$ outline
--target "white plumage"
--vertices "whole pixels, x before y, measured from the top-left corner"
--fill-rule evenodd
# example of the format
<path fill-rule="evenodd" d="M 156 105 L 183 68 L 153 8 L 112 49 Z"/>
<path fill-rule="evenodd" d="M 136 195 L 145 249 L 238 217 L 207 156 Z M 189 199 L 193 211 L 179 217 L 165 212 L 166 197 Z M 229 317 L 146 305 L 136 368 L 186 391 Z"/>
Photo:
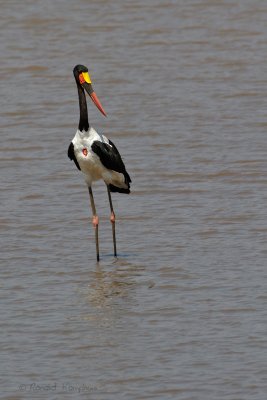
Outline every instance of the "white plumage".
<path fill-rule="evenodd" d="M 106 168 L 102 163 L 98 155 L 92 151 L 92 144 L 97 141 L 98 142 L 104 143 L 112 149 L 108 139 L 104 135 L 98 134 L 94 128 L 90 126 L 89 131 L 81 131 L 78 129 L 72 141 L 74 148 L 74 153 L 81 170 L 84 173 L 86 182 L 88 186 L 91 186 L 93 182 L 98 180 L 103 179 L 106 184 L 112 184 L 120 188 L 127 189 L 127 185 L 125 183 L 125 179 L 123 174 Z"/>

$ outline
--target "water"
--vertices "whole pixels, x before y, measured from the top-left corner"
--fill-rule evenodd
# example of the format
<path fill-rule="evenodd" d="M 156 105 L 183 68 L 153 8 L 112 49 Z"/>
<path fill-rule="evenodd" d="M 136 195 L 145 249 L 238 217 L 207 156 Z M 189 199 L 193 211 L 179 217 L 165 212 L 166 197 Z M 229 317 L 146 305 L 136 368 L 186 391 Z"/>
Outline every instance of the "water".
<path fill-rule="evenodd" d="M 1 324 L 1 398 L 12 400 L 35 398 L 57 399 L 80 398 L 99 400 L 127 399 L 238 400 L 266 399 L 267 386 L 266 335 L 266 255 L 266 212 L 267 182 L 266 143 L 267 3 L 261 0 L 217 1 L 178 0 L 114 1 L 13 0 L 1 3 L 1 85 L 2 89 L 1 104 Z M 95 248 L 88 194 L 81 175 L 67 158 L 66 151 L 78 125 L 78 103 L 72 69 L 78 62 L 88 66 L 95 90 L 109 116 L 106 120 L 89 101 L 89 116 L 93 126 L 111 138 L 119 148 L 133 181 L 132 195 L 113 195 L 117 218 L 118 260 L 113 260 L 108 201 L 104 185 L 99 182 L 93 187 L 100 221 L 100 264 L 95 263 Z"/>

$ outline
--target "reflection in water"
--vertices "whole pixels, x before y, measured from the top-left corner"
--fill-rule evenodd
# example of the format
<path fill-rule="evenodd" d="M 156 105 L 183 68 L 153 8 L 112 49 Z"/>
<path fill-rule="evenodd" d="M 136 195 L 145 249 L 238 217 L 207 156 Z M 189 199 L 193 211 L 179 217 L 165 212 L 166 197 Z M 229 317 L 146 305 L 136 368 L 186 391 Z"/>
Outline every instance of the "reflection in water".
<path fill-rule="evenodd" d="M 88 299 L 91 304 L 95 307 L 100 309 L 104 309 L 112 307 L 112 305 L 116 303 L 119 298 L 124 298 L 129 301 L 129 290 L 131 290 L 136 283 L 133 280 L 133 276 L 127 274 L 127 270 L 122 270 L 120 266 L 118 268 L 114 263 L 112 268 L 116 267 L 110 271 L 106 271 L 102 269 L 101 264 L 97 264 L 96 269 L 94 273 L 90 273 L 90 282 L 88 286 L 89 293 L 88 294 Z"/>
<path fill-rule="evenodd" d="M 87 287 L 82 290 L 82 296 L 85 303 L 86 311 L 82 315 L 82 319 L 87 319 L 94 322 L 96 326 L 112 326 L 117 323 L 121 316 L 121 312 L 130 312 L 136 303 L 136 288 L 139 286 L 152 287 L 151 282 L 144 281 L 143 274 L 144 268 L 131 263 L 122 259 L 116 259 L 111 265 L 109 264 L 108 268 L 100 263 L 96 263 L 95 270 L 89 272 L 89 282 Z"/>

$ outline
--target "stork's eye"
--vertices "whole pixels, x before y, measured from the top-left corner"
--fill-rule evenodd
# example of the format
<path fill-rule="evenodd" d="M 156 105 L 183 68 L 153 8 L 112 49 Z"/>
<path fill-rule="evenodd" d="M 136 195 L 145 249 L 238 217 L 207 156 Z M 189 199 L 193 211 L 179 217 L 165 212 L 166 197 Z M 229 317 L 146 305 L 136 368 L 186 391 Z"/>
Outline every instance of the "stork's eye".
<path fill-rule="evenodd" d="M 87 148 L 83 148 L 82 152 L 84 156 L 87 156 L 88 155 L 88 151 Z"/>

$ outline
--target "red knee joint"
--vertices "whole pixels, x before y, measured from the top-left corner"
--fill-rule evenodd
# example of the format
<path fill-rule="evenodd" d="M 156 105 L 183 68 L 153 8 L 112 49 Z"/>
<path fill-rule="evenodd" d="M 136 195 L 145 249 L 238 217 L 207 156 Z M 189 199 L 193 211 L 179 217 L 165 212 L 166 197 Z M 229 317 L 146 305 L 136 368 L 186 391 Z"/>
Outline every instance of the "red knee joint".
<path fill-rule="evenodd" d="M 99 220 L 98 216 L 93 216 L 92 221 L 92 222 L 95 229 L 99 224 Z"/>
<path fill-rule="evenodd" d="M 115 223 L 115 214 L 116 213 L 112 212 L 110 217 L 110 221 L 113 223 Z"/>

